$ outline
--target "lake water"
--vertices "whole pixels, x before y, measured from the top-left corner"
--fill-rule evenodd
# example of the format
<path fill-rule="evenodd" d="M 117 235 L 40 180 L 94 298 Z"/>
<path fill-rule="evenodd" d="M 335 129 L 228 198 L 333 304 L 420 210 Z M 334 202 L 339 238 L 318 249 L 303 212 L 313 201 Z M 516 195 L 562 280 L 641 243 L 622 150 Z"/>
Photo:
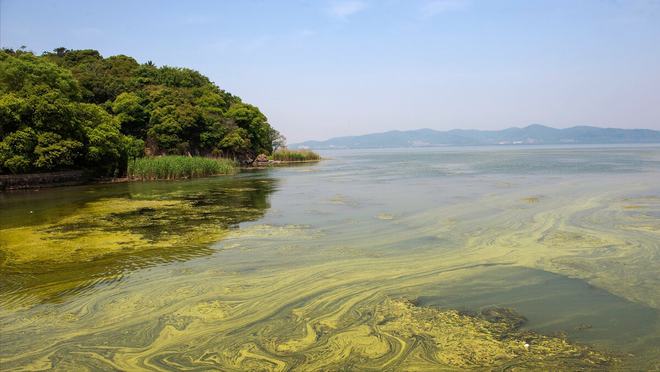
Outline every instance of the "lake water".
<path fill-rule="evenodd" d="M 239 175 L 186 181 L 94 185 L 0 194 L 0 365 L 3 370 L 209 370 L 320 370 L 512 368 L 654 369 L 660 362 L 660 146 L 614 146 L 566 147 L 495 147 L 327 151 L 321 163 L 243 172 Z"/>

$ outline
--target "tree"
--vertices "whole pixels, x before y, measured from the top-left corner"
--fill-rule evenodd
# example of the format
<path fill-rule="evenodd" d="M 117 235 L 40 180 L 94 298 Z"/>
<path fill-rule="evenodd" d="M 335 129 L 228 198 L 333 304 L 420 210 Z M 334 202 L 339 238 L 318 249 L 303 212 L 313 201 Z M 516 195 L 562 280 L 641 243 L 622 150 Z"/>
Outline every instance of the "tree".
<path fill-rule="evenodd" d="M 100 103 L 114 100 L 120 93 L 136 89 L 138 85 L 134 75 L 139 65 L 133 58 L 122 55 L 114 56 L 104 59 L 97 50 L 67 50 L 63 52 L 56 50 L 55 53 L 45 53 L 44 57 L 49 60 L 71 70 L 72 74 L 80 83 L 84 97 L 87 102 Z"/>
<path fill-rule="evenodd" d="M 30 171 L 33 167 L 34 157 L 35 159 L 34 150 L 37 144 L 35 131 L 31 128 L 26 128 L 14 132 L 4 137 L 0 145 L 0 167 L 8 170 L 12 173 L 24 173 Z"/>
<path fill-rule="evenodd" d="M 278 150 L 278 149 L 286 147 L 286 139 L 280 132 L 273 128 L 270 129 L 270 134 L 272 146 L 272 150 L 273 152 Z"/>
<path fill-rule="evenodd" d="M 145 153 L 145 143 L 143 140 L 136 138 L 132 136 L 124 136 L 124 148 L 126 152 L 128 159 L 135 160 L 136 158 L 143 157 Z"/>
<path fill-rule="evenodd" d="M 56 91 L 66 98 L 71 99 L 80 99 L 80 87 L 70 71 L 47 61 L 39 58 L 30 53 L 22 53 L 12 56 L 4 51 L 0 53 L 0 94 L 5 94 L 13 92 L 18 92 L 20 96 L 24 96 L 38 94 L 42 87 L 46 87 L 50 90 Z"/>
<path fill-rule="evenodd" d="M 142 138 L 146 136 L 146 131 L 150 116 L 145 105 L 147 101 L 136 94 L 124 92 L 117 96 L 111 107 L 113 112 L 119 121 L 122 133 L 133 136 L 138 138 Z"/>
<path fill-rule="evenodd" d="M 77 160 L 83 156 L 84 145 L 80 142 L 69 139 L 65 139 L 61 136 L 55 133 L 49 132 L 38 134 L 37 141 L 37 145 L 34 152 L 37 157 L 34 163 L 37 169 L 53 171 L 54 170 L 68 169 L 74 166 Z"/>
<path fill-rule="evenodd" d="M 199 72 L 186 68 L 158 67 L 151 62 L 139 65 L 133 58 L 121 55 L 105 58 L 96 50 L 72 50 L 59 48 L 37 57 L 30 51 L 4 49 L 0 53 L 0 171 L 13 173 L 69 169 L 86 169 L 100 175 L 123 174 L 128 160 L 146 154 L 174 154 L 223 155 L 251 161 L 260 153 L 267 153 L 284 144 L 284 137 L 271 127 L 265 115 L 256 107 L 221 89 Z"/>
<path fill-rule="evenodd" d="M 95 168 L 103 174 L 112 174 L 123 165 L 122 160 L 126 158 L 124 145 L 125 145 L 124 136 L 121 134 L 119 121 L 97 105 L 89 104 L 80 104 L 78 113 L 77 114 L 84 130 L 87 143 L 86 160 L 87 165 Z"/>
<path fill-rule="evenodd" d="M 14 93 L 10 93 L 0 96 L 0 136 L 3 137 L 7 134 L 19 129 L 26 120 L 27 122 L 30 111 L 28 103 L 24 98 L 20 97 Z"/>
<path fill-rule="evenodd" d="M 230 107 L 226 114 L 227 118 L 231 119 L 238 127 L 244 129 L 250 144 L 249 151 L 252 158 L 261 153 L 271 154 L 272 150 L 271 128 L 267 121 L 267 118 L 254 106 L 242 103 L 237 103 Z"/>
<path fill-rule="evenodd" d="M 230 132 L 220 141 L 219 146 L 228 155 L 233 158 L 240 154 L 241 154 L 250 149 L 251 145 L 247 135 L 247 131 L 242 128 L 236 128 Z"/>

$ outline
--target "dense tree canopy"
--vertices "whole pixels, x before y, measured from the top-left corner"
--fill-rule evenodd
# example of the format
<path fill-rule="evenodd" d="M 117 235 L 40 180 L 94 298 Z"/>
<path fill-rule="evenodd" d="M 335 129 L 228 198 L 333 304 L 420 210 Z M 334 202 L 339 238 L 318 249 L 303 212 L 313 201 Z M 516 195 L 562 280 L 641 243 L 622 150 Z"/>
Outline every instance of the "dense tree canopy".
<path fill-rule="evenodd" d="M 270 153 L 283 142 L 283 137 L 269 125 L 266 117 L 257 108 L 222 90 L 199 72 L 185 68 L 157 67 L 151 62 L 140 64 L 131 57 L 121 55 L 104 58 L 96 50 L 70 50 L 60 48 L 37 56 L 28 51 L 0 50 L 0 173 L 16 173 L 70 169 L 88 169 L 104 175 L 115 175 L 125 172 L 127 159 L 145 155 L 178 154 L 233 157 L 243 160 L 254 159 L 258 153 Z"/>

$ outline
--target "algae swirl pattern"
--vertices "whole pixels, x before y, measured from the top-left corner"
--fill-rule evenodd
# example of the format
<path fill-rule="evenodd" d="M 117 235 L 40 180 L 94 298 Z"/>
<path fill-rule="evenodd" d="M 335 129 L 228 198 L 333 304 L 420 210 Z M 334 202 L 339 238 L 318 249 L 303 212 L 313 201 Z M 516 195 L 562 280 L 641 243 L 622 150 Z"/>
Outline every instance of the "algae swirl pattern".
<path fill-rule="evenodd" d="M 0 361 L 7 370 L 372 370 L 562 370 L 653 369 L 660 358 L 659 292 L 660 210 L 659 168 L 620 176 L 596 172 L 579 178 L 564 174 L 501 176 L 418 177 L 410 179 L 357 177 L 351 160 L 340 159 L 302 168 L 265 170 L 229 181 L 159 184 L 114 195 L 100 192 L 76 210 L 96 218 L 85 222 L 73 214 L 33 224 L 17 224 L 2 230 L 3 271 L 15 270 L 3 276 Z M 81 288 L 81 276 L 49 277 L 47 271 L 30 273 L 31 281 L 18 274 L 22 262 L 39 262 L 43 266 L 74 265 L 55 237 L 94 247 L 98 232 L 109 233 L 107 258 L 116 263 L 100 270 L 103 280 Z M 35 239 L 44 239 L 48 252 L 18 248 L 20 244 L 32 244 Z M 82 251 L 75 258 L 99 259 L 95 250 Z M 615 325 L 621 314 L 630 314 L 635 322 Z M 105 275 L 119 270 L 120 279 Z M 242 200 L 240 204 L 227 205 L 228 200 Z M 592 302 L 582 305 L 581 296 Z"/>

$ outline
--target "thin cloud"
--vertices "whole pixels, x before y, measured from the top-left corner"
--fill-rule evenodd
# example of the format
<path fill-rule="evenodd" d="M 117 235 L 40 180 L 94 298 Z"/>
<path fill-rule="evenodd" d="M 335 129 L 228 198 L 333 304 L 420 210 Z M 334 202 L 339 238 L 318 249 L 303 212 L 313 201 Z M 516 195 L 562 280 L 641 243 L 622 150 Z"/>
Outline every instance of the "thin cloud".
<path fill-rule="evenodd" d="M 362 1 L 339 1 L 331 4 L 328 10 L 331 15 L 338 18 L 344 19 L 350 16 L 360 12 L 367 8 L 367 4 Z"/>
<path fill-rule="evenodd" d="M 443 13 L 461 10 L 465 9 L 469 6 L 468 0 L 432 0 L 424 3 L 421 9 L 422 17 L 428 18 L 436 16 Z"/>

